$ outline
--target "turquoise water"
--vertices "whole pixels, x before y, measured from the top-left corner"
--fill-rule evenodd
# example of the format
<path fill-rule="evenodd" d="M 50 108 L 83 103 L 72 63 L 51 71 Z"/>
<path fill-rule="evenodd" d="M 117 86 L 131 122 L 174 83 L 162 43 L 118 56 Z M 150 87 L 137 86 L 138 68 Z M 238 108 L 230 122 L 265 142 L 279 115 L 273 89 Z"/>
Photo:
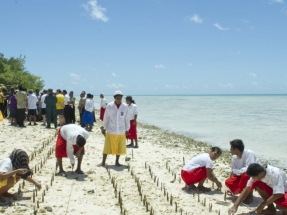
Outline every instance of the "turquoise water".
<path fill-rule="evenodd" d="M 139 121 L 150 124 L 181 134 L 187 135 L 194 139 L 203 141 L 212 145 L 216 145 L 229 150 L 229 141 L 236 138 L 240 138 L 244 141 L 246 148 L 253 150 L 261 159 L 267 160 L 274 165 L 280 166 L 286 168 L 287 166 L 284 161 L 287 151 L 287 102 L 287 95 L 212 95 L 207 95 L 201 96 L 133 96 L 139 111 Z M 100 99 L 94 98 L 96 107 L 98 108 Z M 108 102 L 114 99 L 110 96 L 105 97 Z"/>

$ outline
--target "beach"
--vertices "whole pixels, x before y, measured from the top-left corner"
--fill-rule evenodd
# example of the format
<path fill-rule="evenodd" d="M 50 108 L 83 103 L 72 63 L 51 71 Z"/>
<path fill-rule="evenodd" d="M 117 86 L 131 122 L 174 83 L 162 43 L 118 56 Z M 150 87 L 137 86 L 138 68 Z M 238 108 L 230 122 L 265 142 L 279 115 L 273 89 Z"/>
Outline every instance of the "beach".
<path fill-rule="evenodd" d="M 114 164 L 115 156 L 107 156 L 107 168 L 95 166 L 101 162 L 104 138 L 100 131 L 101 123 L 98 119 L 85 147 L 86 151 L 82 165 L 82 169 L 86 174 L 80 175 L 73 173 L 68 159 L 63 159 L 63 165 L 68 177 L 56 176 L 56 160 L 54 154 L 56 129 L 48 129 L 40 125 L 23 128 L 12 127 L 6 118 L 0 125 L 1 133 L 2 159 L 8 156 L 14 148 L 21 148 L 27 151 L 30 157 L 30 168 L 34 171 L 33 178 L 42 184 L 42 189 L 35 194 L 35 203 L 33 198 L 34 185 L 25 182 L 24 188 L 22 179 L 9 191 L 15 194 L 15 199 L 0 207 L 0 211 L 4 214 L 34 214 L 34 210 L 41 214 L 91 214 L 108 215 L 128 214 L 132 215 L 155 214 L 226 214 L 236 197 L 227 195 L 225 200 L 225 185 L 220 192 L 210 181 L 205 183 L 206 187 L 211 187 L 212 191 L 208 193 L 187 192 L 183 190 L 184 184 L 181 179 L 180 172 L 184 162 L 188 161 L 192 157 L 198 154 L 209 151 L 210 146 L 205 143 L 193 140 L 186 136 L 165 131 L 154 126 L 138 123 L 139 149 L 127 148 L 127 156 L 121 156 L 120 161 L 124 166 L 118 168 Z M 223 185 L 229 174 L 231 157 L 229 152 L 223 152 L 222 156 L 214 162 L 214 172 Z M 261 201 L 256 192 L 254 204 L 239 207 L 237 214 L 250 214 Z M 20 196 L 18 193 L 20 184 L 21 188 Z"/>

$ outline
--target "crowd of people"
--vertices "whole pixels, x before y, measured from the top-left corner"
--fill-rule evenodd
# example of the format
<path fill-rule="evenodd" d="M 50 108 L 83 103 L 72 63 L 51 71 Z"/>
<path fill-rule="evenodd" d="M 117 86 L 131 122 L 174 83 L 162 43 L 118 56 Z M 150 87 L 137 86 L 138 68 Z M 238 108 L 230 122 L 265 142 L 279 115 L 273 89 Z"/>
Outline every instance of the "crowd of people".
<path fill-rule="evenodd" d="M 95 111 L 93 95 L 89 93 L 81 92 L 78 107 L 80 119 L 80 125 L 75 125 L 75 98 L 72 90 L 67 96 L 67 91 L 58 89 L 54 94 L 52 89 L 44 90 L 40 95 L 38 90 L 34 95 L 33 90 L 29 90 L 27 96 L 26 89 L 20 88 L 14 91 L 9 97 L 11 125 L 17 125 L 24 128 L 25 110 L 28 109 L 28 125 L 37 125 L 37 116 L 42 116 L 43 124 L 47 128 L 51 128 L 51 122 L 53 122 L 55 127 L 60 126 L 56 142 L 56 156 L 59 167 L 59 174 L 65 174 L 62 162 L 62 158 L 69 157 L 73 170 L 75 163 L 75 155 L 77 158 L 77 167 L 75 171 L 78 174 L 83 174 L 81 165 L 85 151 L 84 147 L 95 122 Z M 232 155 L 230 177 L 225 180 L 225 184 L 228 190 L 231 195 L 239 195 L 236 201 L 229 210 L 229 214 L 235 214 L 241 202 L 248 204 L 253 203 L 253 190 L 257 190 L 263 201 L 256 209 L 257 214 L 265 214 L 276 215 L 276 209 L 274 203 L 283 211 L 281 215 L 287 215 L 287 175 L 283 170 L 268 164 L 261 164 L 258 158 L 253 151 L 246 149 L 242 140 L 235 139 L 230 142 L 230 151 Z M 114 94 L 114 100 L 108 103 L 102 94 L 100 94 L 100 118 L 103 122 L 101 129 L 102 133 L 105 137 L 102 161 L 97 165 L 100 167 L 106 165 L 106 159 L 108 155 L 116 155 L 115 166 L 121 166 L 119 159 L 121 155 L 126 155 L 126 147 L 131 147 L 138 148 L 137 133 L 137 107 L 131 95 L 125 98 L 126 103 L 123 103 L 123 93 L 117 90 Z M 219 158 L 223 151 L 218 147 L 212 147 L 210 152 L 197 155 L 187 162 L 181 170 L 181 176 L 186 185 L 185 190 L 196 190 L 208 193 L 211 189 L 204 186 L 205 179 L 208 179 L 216 184 L 219 190 L 222 188 L 222 184 L 213 172 L 213 161 Z M 0 195 L 5 197 L 11 195 L 7 192 L 21 177 L 33 183 L 39 188 L 42 186 L 36 182 L 30 177 L 29 161 L 26 152 L 20 149 L 11 153 L 10 158 L 6 158 L 0 161 Z M 8 98 L 2 88 L 0 96 L 1 111 L 5 114 L 5 103 L 2 101 Z M 131 143 L 126 145 L 127 139 L 131 139 Z M 58 125 L 57 115 L 59 119 Z"/>

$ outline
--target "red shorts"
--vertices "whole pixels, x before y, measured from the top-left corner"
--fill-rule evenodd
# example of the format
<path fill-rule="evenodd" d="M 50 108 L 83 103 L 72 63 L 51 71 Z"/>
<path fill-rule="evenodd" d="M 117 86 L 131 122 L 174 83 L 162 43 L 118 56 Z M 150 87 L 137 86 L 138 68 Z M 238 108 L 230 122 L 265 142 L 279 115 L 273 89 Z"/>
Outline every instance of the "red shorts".
<path fill-rule="evenodd" d="M 245 173 L 244 173 L 240 176 L 234 176 L 234 174 L 231 178 L 227 178 L 225 182 L 225 184 L 234 195 L 240 194 L 246 186 L 248 181 L 251 178 Z"/>
<path fill-rule="evenodd" d="M 189 186 L 191 185 L 199 182 L 207 177 L 206 170 L 206 168 L 205 167 L 201 167 L 196 169 L 195 168 L 192 172 L 184 171 L 186 170 L 181 170 L 181 176 L 183 181 Z"/>
<path fill-rule="evenodd" d="M 100 113 L 100 120 L 102 120 L 103 122 L 105 112 L 105 108 L 102 108 L 101 106 Z"/>
<path fill-rule="evenodd" d="M 55 153 L 56 158 L 68 157 L 67 156 L 66 148 L 67 142 L 63 137 L 62 137 L 60 133 L 60 129 L 59 128 L 58 133 L 56 144 L 56 148 Z M 74 151 L 74 153 L 79 150 L 79 147 L 77 145 L 73 145 Z M 84 152 L 84 146 L 82 149 L 82 155 Z"/>
<path fill-rule="evenodd" d="M 256 187 L 260 188 L 262 190 L 269 196 L 271 196 L 273 193 L 273 189 L 265 183 L 261 181 L 254 181 L 250 187 L 251 190 L 256 189 Z M 285 193 L 284 196 L 279 199 L 275 201 L 275 204 L 284 208 L 287 208 L 287 193 Z"/>
<path fill-rule="evenodd" d="M 129 135 L 125 137 L 128 139 L 137 139 L 137 125 L 133 123 L 134 121 L 135 120 L 130 120 L 130 124 Z"/>

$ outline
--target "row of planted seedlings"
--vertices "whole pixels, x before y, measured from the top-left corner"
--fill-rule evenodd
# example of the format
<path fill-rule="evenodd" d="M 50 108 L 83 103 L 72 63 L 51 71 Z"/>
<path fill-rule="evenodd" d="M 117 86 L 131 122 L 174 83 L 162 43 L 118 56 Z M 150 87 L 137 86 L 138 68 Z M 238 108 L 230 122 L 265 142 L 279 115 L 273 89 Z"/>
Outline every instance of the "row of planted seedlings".
<path fill-rule="evenodd" d="M 29 165 L 35 167 L 31 168 L 30 168 L 32 173 L 31 177 L 38 174 L 40 170 L 44 167 L 47 162 L 47 161 L 54 151 L 54 138 L 56 135 L 56 133 L 54 137 L 51 136 L 46 139 L 48 140 L 43 141 L 41 147 L 37 149 L 36 149 L 30 154 L 29 159 L 32 163 L 32 161 L 36 161 L 37 162 L 33 165 Z M 43 203 L 45 198 L 46 192 L 48 192 L 49 188 L 48 184 L 46 184 L 45 187 L 42 187 L 42 192 L 39 196 L 39 193 L 36 187 L 33 190 L 31 199 L 32 201 L 32 206 L 33 214 L 36 215 L 40 207 L 40 203 Z M 24 179 L 22 183 L 23 184 L 19 183 L 18 192 L 18 196 L 20 196 L 22 191 L 23 188 L 24 190 L 25 185 L 25 181 Z M 54 175 L 54 171 L 51 176 L 50 182 L 50 186 L 52 187 L 54 179 L 55 173 Z M 51 144 L 52 142 L 52 146 L 50 146 Z M 47 153 L 46 155 L 44 154 Z"/>
<path fill-rule="evenodd" d="M 123 205 L 125 205 L 124 203 L 123 196 L 123 192 L 118 183 L 117 177 L 116 176 L 112 176 L 112 174 L 109 168 L 107 166 L 106 169 L 114 189 L 114 194 L 116 199 L 117 197 L 120 208 L 120 214 L 125 215 L 133 214 L 128 211 L 128 209 Z M 128 163 L 128 169 L 130 172 L 130 166 Z M 146 210 L 148 213 L 148 209 L 146 205 Z M 140 195 L 141 197 L 141 202 L 142 200 L 142 195 Z"/>
<path fill-rule="evenodd" d="M 220 215 L 220 210 L 212 210 L 213 208 L 213 202 L 211 198 L 210 201 L 208 205 L 206 203 L 206 197 L 204 197 L 201 201 L 200 193 L 198 189 L 197 189 L 192 192 L 192 196 L 195 198 L 197 195 L 197 201 L 205 208 L 207 208 L 209 213 L 213 212 Z M 166 170 L 168 170 L 169 174 L 170 172 L 173 178 L 172 183 L 174 183 L 177 181 L 180 183 L 182 182 L 180 175 L 177 180 L 177 171 L 171 170 L 172 169 L 167 160 L 166 165 Z M 227 195 L 227 191 L 225 191 L 224 193 L 223 200 L 225 201 L 216 201 L 219 202 L 222 204 L 224 204 L 226 201 Z M 214 189 L 214 182 L 211 183 L 211 188 Z M 183 157 L 182 162 L 183 160 L 183 165 L 185 165 L 185 157 Z M 181 208 L 180 210 L 181 214 L 183 214 L 185 213 L 181 211 L 183 210 Z M 208 183 L 208 179 L 206 179 L 205 183 Z M 151 170 L 149 167 L 149 171 L 151 172 Z M 187 215 L 188 213 L 189 212 L 185 212 Z M 145 167 L 146 168 L 147 164 Z"/>

